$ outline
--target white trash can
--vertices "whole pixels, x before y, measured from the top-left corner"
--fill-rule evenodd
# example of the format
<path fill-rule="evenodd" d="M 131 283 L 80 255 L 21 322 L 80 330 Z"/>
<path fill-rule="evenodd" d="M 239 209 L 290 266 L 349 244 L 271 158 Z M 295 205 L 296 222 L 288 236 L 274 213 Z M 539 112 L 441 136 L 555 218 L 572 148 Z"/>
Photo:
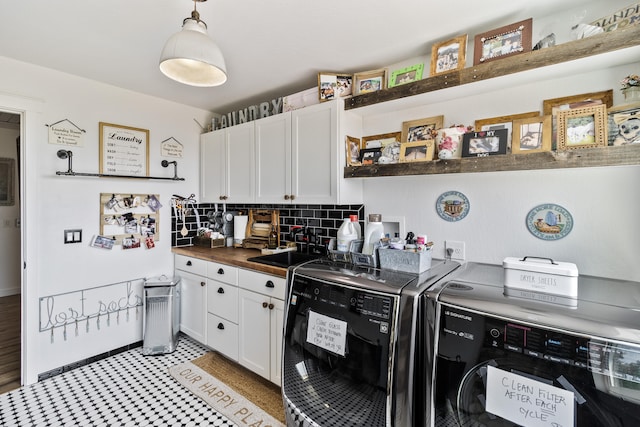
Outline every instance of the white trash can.
<path fill-rule="evenodd" d="M 171 353 L 177 349 L 180 318 L 180 277 L 168 277 L 164 275 L 144 280 L 143 317 L 143 355 L 155 355 Z"/>

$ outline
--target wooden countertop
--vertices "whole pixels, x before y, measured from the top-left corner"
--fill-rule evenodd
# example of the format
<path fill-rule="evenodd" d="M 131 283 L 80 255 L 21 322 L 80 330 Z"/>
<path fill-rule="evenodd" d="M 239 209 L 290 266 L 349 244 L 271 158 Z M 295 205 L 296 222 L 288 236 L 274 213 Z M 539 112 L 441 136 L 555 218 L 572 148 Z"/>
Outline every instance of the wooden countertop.
<path fill-rule="evenodd" d="M 255 249 L 233 248 L 229 247 L 219 248 L 209 248 L 197 246 L 189 246 L 187 247 L 176 247 L 172 248 L 172 253 L 224 264 L 253 270 L 281 277 L 286 277 L 287 269 L 258 263 L 247 261 L 248 258 L 260 256 L 262 251 Z"/>

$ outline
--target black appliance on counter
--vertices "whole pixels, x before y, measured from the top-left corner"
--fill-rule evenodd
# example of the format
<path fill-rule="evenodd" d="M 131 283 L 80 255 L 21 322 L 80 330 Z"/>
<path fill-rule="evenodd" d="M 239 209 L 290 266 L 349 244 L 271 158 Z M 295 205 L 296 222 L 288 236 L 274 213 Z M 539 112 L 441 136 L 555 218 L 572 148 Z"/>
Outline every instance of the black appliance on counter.
<path fill-rule="evenodd" d="M 420 334 L 418 320 L 419 297 L 424 291 L 440 281 L 460 265 L 455 262 L 434 260 L 430 269 L 420 275 L 363 267 L 327 260 L 316 260 L 291 268 L 288 275 L 283 346 L 283 378 L 282 390 L 288 427 L 313 426 L 332 427 L 352 426 L 385 427 L 395 426 L 404 427 L 413 425 L 417 410 L 415 404 L 422 402 L 414 396 L 421 390 L 414 380 L 423 368 L 415 365 L 422 361 L 417 356 Z"/>
<path fill-rule="evenodd" d="M 578 298 L 572 300 L 551 295 L 522 291 L 505 290 L 503 283 L 504 272 L 502 266 L 468 263 L 450 277 L 425 293 L 423 300 L 425 313 L 430 313 L 424 333 L 428 345 L 426 365 L 433 368 L 425 371 L 424 382 L 427 386 L 424 425 L 443 427 L 447 426 L 528 427 L 548 426 L 559 427 L 627 427 L 640 426 L 640 283 L 585 276 L 578 277 Z"/>

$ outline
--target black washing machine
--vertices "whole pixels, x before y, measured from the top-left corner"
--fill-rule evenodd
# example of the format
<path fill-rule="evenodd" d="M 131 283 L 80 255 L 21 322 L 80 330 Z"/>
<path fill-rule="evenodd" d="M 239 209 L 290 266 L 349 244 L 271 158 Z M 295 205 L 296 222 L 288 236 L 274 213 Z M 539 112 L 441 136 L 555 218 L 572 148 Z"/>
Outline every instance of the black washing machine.
<path fill-rule="evenodd" d="M 451 280 L 426 292 L 423 302 L 430 313 L 424 333 L 432 369 L 425 371 L 423 379 L 427 389 L 424 424 L 439 427 L 509 427 L 514 426 L 537 427 L 631 427 L 640 425 L 640 283 L 584 276 L 578 278 L 578 299 L 572 299 L 521 291 L 505 290 L 503 283 L 504 269 L 500 266 L 469 263 L 459 269 Z"/>
<path fill-rule="evenodd" d="M 289 271 L 283 344 L 283 371 L 282 390 L 288 427 L 320 426 L 325 427 L 364 426 L 369 427 L 413 426 L 416 414 L 415 397 L 417 372 L 416 363 L 421 361 L 416 356 L 420 334 L 417 326 L 419 298 L 422 293 L 458 267 L 459 263 L 433 260 L 431 269 L 419 275 L 356 266 L 343 263 L 320 260 L 297 266 Z"/>

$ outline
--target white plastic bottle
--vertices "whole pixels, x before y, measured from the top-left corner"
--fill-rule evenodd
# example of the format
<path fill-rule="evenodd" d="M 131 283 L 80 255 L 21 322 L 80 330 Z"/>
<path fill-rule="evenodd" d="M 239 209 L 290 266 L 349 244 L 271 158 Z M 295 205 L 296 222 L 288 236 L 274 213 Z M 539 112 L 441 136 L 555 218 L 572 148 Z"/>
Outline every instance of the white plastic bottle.
<path fill-rule="evenodd" d="M 358 221 L 358 215 L 350 215 L 350 220 L 352 224 L 356 230 L 357 234 L 357 239 L 362 239 L 362 232 L 360 224 Z"/>
<path fill-rule="evenodd" d="M 363 254 L 372 255 L 374 246 L 380 239 L 384 237 L 384 228 L 382 222 L 381 214 L 369 214 L 369 221 L 365 228 L 365 236 L 363 248 Z"/>
<path fill-rule="evenodd" d="M 343 223 L 338 230 L 337 235 L 337 250 L 343 252 L 349 252 L 350 242 L 358 238 L 356 230 L 352 223 L 350 218 L 344 218 Z"/>

